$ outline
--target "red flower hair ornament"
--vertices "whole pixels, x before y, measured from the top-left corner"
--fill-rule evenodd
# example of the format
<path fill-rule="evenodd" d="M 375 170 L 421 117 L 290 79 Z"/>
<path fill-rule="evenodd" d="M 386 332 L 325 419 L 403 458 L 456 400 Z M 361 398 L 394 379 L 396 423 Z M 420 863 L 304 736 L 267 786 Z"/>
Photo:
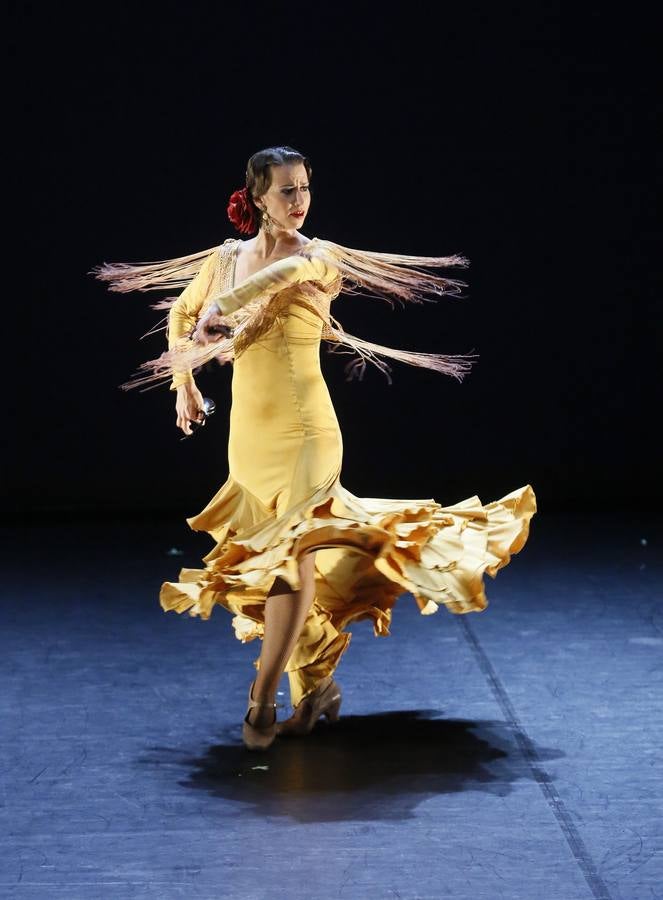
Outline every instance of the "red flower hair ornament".
<path fill-rule="evenodd" d="M 257 231 L 257 218 L 248 196 L 248 190 L 245 186 L 243 189 L 237 190 L 231 195 L 227 209 L 228 217 L 230 221 L 240 233 L 249 234 Z"/>

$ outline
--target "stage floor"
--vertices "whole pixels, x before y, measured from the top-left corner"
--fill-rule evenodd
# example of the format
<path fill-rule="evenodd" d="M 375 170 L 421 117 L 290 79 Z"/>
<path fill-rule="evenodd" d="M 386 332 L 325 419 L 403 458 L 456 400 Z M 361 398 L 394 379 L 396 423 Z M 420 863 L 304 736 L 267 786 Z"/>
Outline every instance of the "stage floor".
<path fill-rule="evenodd" d="M 653 900 L 663 895 L 663 527 L 652 517 L 618 513 L 592 516 L 536 515 L 527 547 L 486 584 L 490 606 L 481 614 L 420 616 L 412 597 L 404 593 L 395 607 L 391 637 L 375 638 L 368 622 L 359 623 L 335 676 L 344 691 L 340 724 L 319 726 L 308 739 L 278 740 L 266 753 L 250 753 L 241 744 L 241 723 L 259 644 L 236 641 L 227 611 L 218 606 L 209 622 L 160 610 L 157 590 L 184 566 L 198 567 L 212 539 L 190 531 L 183 520 L 84 522 L 3 529 L 2 636 L 0 644 L 3 780 L 0 849 L 0 896 L 30 900 L 94 900 L 98 898 L 346 900 L 540 900 Z M 289 714 L 286 676 L 282 684 L 280 719 Z"/>

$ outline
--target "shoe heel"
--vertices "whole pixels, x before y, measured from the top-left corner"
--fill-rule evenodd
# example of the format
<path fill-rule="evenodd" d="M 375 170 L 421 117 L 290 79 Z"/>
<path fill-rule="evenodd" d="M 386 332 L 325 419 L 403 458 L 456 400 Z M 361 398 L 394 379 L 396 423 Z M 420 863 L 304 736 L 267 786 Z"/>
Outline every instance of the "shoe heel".
<path fill-rule="evenodd" d="M 271 746 L 276 735 L 276 725 L 273 726 L 269 729 L 261 730 L 254 727 L 248 722 L 244 721 L 242 731 L 243 741 L 248 750 L 264 750 Z"/>
<path fill-rule="evenodd" d="M 324 711 L 323 715 L 327 718 L 328 722 L 333 723 L 337 722 L 340 718 L 340 714 L 341 698 L 339 697 L 328 706 Z"/>

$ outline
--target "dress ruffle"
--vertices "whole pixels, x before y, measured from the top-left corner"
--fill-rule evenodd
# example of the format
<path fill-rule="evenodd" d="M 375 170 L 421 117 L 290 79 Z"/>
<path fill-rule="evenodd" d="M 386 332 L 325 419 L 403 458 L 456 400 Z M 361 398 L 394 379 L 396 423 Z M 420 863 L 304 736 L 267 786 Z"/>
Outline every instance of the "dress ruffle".
<path fill-rule="evenodd" d="M 533 488 L 528 484 L 485 506 L 477 495 L 446 507 L 431 499 L 386 499 L 357 497 L 343 487 L 338 476 L 278 517 L 230 477 L 201 513 L 186 520 L 192 529 L 207 531 L 218 543 L 204 558 L 205 569 L 182 568 L 179 582 L 164 582 L 160 594 L 161 608 L 208 619 L 217 603 L 234 612 L 233 625 L 237 638 L 244 642 L 263 635 L 263 604 L 277 576 L 281 576 L 295 590 L 300 588 L 298 557 L 307 551 L 317 549 L 315 613 L 332 626 L 328 637 L 336 659 L 351 637 L 340 633 L 351 621 L 372 619 L 375 635 L 388 635 L 392 609 L 399 595 L 410 591 L 423 615 L 435 613 L 442 604 L 453 614 L 483 611 L 488 606 L 483 575 L 494 577 L 527 542 L 530 521 L 537 509 Z M 297 661 L 291 659 L 286 671 L 296 668 Z"/>

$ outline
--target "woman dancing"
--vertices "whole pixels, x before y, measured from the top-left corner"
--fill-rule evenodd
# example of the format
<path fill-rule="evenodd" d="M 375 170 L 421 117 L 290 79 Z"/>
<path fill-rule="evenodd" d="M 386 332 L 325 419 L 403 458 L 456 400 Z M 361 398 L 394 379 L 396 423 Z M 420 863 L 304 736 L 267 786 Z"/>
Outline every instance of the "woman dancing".
<path fill-rule="evenodd" d="M 434 613 L 440 604 L 456 615 L 486 609 L 483 575 L 495 576 L 525 544 L 537 501 L 529 484 L 485 506 L 476 496 L 446 507 L 431 499 L 380 499 L 356 497 L 341 485 L 342 435 L 320 364 L 320 342 L 325 339 L 335 351 L 355 354 L 346 367 L 350 377 L 362 375 L 368 361 L 390 377 L 384 357 L 433 369 L 461 380 L 473 363 L 470 357 L 415 352 L 382 346 L 349 334 L 331 314 L 331 301 L 340 293 L 367 293 L 386 300 L 421 303 L 434 295 L 457 294 L 464 283 L 424 269 L 467 265 L 462 256 L 424 257 L 361 251 L 300 233 L 311 204 L 311 166 L 307 158 L 287 146 L 256 152 L 248 161 L 245 186 L 230 197 L 228 217 L 247 240 L 229 238 L 219 246 L 173 260 L 136 264 L 104 264 L 91 272 L 117 291 L 150 290 L 185 286 L 180 295 L 153 305 L 167 310 L 168 351 L 145 363 L 125 388 L 168 380 L 176 396 L 177 426 L 188 436 L 196 423 L 204 424 L 203 400 L 193 373 L 209 360 L 233 364 L 228 456 L 229 477 L 202 511 L 186 520 L 193 530 L 208 532 L 215 542 L 201 569 L 181 569 L 178 582 L 164 582 L 159 596 L 162 608 L 208 619 L 216 603 L 232 611 L 235 634 L 241 641 L 262 640 L 242 731 L 246 747 L 264 750 L 279 736 L 307 735 L 321 716 L 338 720 L 342 693 L 333 675 L 352 635 L 345 628 L 355 620 L 371 619 L 376 635 L 388 636 L 392 609 L 399 595 L 411 591 L 423 615 Z M 275 695 L 283 671 L 288 672 L 293 715 L 277 722 Z"/>

